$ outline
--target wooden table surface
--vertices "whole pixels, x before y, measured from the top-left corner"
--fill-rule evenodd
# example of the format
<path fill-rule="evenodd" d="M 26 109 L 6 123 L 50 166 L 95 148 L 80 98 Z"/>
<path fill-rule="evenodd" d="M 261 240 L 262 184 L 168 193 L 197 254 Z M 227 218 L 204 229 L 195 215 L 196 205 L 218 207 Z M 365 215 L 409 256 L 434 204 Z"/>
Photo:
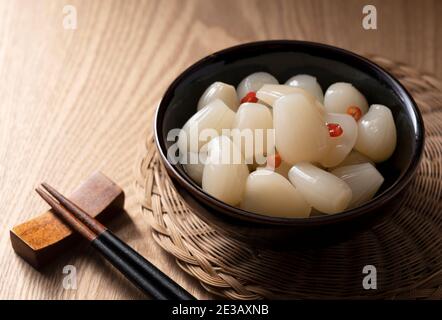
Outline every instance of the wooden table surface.
<path fill-rule="evenodd" d="M 29 299 L 124 299 L 143 298 L 138 291 L 89 250 L 76 250 L 39 273 L 14 254 L 10 244 L 8 231 L 12 226 L 44 211 L 47 207 L 33 190 L 40 181 L 48 181 L 66 194 L 94 170 L 100 169 L 123 187 L 127 195 L 125 208 L 129 216 L 114 224 L 115 232 L 165 272 L 199 298 L 211 298 L 198 283 L 183 273 L 170 258 L 153 242 L 146 219 L 141 215 L 132 187 L 139 146 L 149 123 L 148 112 L 160 98 L 167 86 L 185 67 L 211 52 L 236 44 L 256 40 L 288 38 L 323 42 L 362 53 L 373 53 L 404 62 L 442 78 L 442 1 L 247 1 L 204 1 L 194 0 L 136 1 L 84 0 L 60 1 L 2 0 L 0 4 L 0 245 L 0 298 Z M 366 3 L 375 4 L 378 16 L 378 30 L 362 29 L 362 8 Z M 68 264 L 75 265 L 77 272 L 77 290 L 67 290 L 62 287 L 62 268 Z M 63 7 L 72 4 L 77 13 L 77 30 L 66 30 L 63 26 Z"/>

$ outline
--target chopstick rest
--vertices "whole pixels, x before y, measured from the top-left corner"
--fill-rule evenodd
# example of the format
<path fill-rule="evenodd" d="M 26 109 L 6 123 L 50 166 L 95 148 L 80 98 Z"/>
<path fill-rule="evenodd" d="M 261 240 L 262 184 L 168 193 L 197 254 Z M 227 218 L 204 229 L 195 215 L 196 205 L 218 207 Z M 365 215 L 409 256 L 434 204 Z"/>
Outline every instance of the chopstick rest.
<path fill-rule="evenodd" d="M 52 209 L 34 218 L 13 227 L 10 231 L 10 237 L 12 246 L 15 252 L 35 268 L 39 269 L 54 260 L 71 246 L 75 245 L 75 236 L 69 226 L 55 214 Z M 95 217 L 102 221 L 106 220 L 116 213 L 122 211 L 124 204 L 124 193 L 121 188 L 101 172 L 95 172 L 86 180 L 71 194 L 70 199 L 86 211 L 93 217 Z"/>
<path fill-rule="evenodd" d="M 141 290 L 150 296 L 155 299 L 168 300 L 194 300 L 195 298 L 171 279 L 134 250 L 122 241 L 103 225 L 74 203 L 44 182 L 36 191 L 54 210 L 57 214 L 61 218 L 78 233 L 90 242 L 93 247 L 129 280 Z"/>

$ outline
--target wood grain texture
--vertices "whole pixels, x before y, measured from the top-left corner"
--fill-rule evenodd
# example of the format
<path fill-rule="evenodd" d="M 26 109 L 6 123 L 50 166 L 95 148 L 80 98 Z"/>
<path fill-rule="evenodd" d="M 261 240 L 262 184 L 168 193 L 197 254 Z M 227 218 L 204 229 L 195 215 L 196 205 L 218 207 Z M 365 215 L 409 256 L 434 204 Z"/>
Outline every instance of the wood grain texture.
<path fill-rule="evenodd" d="M 166 255 L 153 243 L 146 220 L 140 213 L 131 185 L 133 181 L 138 147 L 150 122 L 147 113 L 160 98 L 169 83 L 187 66 L 209 53 L 235 44 L 256 40 L 288 38 L 323 42 L 362 53 L 373 53 L 404 62 L 442 78 L 442 42 L 441 1 L 370 1 L 378 10 L 378 30 L 366 31 L 361 27 L 362 8 L 367 1 L 338 0 L 334 1 L 204 1 L 194 0 L 136 1 L 130 0 L 10 1 L 2 0 L 0 4 L 0 205 L 1 209 L 0 222 L 0 298 L 31 299 L 120 299 L 142 298 L 141 294 L 90 249 L 75 249 L 71 255 L 39 273 L 15 255 L 10 245 L 8 231 L 12 226 L 44 211 L 47 207 L 33 191 L 39 182 L 45 180 L 64 193 L 68 193 L 94 170 L 101 170 L 125 189 L 127 215 L 112 224 L 111 229 L 162 270 L 199 298 L 211 298 L 200 286 L 181 271 L 170 257 Z M 67 263 L 77 267 L 78 290 L 64 290 L 62 269 Z M 78 30 L 65 30 L 62 25 L 65 4 L 76 6 L 78 17 Z"/>

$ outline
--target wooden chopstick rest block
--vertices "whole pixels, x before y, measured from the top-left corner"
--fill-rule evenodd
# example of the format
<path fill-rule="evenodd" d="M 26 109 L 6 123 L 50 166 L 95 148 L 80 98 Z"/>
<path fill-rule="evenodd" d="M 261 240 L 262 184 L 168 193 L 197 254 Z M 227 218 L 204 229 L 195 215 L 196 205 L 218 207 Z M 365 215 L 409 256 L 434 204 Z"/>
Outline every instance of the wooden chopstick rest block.
<path fill-rule="evenodd" d="M 14 251 L 30 264 L 37 269 L 42 267 L 54 259 L 78 240 L 70 227 L 57 217 L 54 211 L 50 210 L 32 219 L 14 227 L 10 232 L 11 243 Z M 77 205 L 92 216 L 101 221 L 105 220 L 110 217 L 113 213 L 122 212 L 124 205 L 124 193 L 122 189 L 106 176 L 100 172 L 95 172 L 72 193 L 69 198 Z"/>

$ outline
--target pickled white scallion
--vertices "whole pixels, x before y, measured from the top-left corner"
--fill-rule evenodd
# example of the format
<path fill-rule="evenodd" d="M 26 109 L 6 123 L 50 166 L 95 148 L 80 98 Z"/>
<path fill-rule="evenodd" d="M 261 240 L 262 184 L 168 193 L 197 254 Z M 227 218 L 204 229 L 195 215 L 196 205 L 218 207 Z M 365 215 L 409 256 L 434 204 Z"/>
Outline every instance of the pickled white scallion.
<path fill-rule="evenodd" d="M 345 114 L 334 113 L 330 113 L 325 116 L 326 123 L 334 123 L 339 124 L 343 132 L 340 136 L 336 137 L 329 137 L 329 142 L 330 148 L 326 155 L 320 162 L 324 167 L 332 167 L 336 166 L 343 161 L 353 148 L 356 142 L 357 137 L 358 133 L 358 126 L 356 122 L 352 116 Z"/>
<path fill-rule="evenodd" d="M 311 208 L 292 184 L 287 179 L 275 172 L 266 169 L 262 169 L 253 172 L 248 176 L 243 199 L 240 204 L 240 207 L 245 210 L 270 216 L 289 217 L 304 218 L 309 216 Z"/>
<path fill-rule="evenodd" d="M 202 179 L 202 187 L 204 191 L 221 201 L 231 205 L 237 205 L 241 200 L 243 195 L 246 182 L 249 173 L 247 165 L 245 164 L 239 147 L 234 144 L 228 136 L 219 136 L 212 139 L 208 145 L 208 156 L 204 167 Z"/>
<path fill-rule="evenodd" d="M 391 111 L 388 107 L 378 104 L 373 104 L 367 113 L 358 121 L 358 137 L 354 148 L 361 153 L 367 156 L 375 162 L 381 162 L 387 160 L 393 153 L 396 147 L 397 140 L 397 136 L 395 124 Z"/>
<path fill-rule="evenodd" d="M 244 78 L 237 87 L 221 82 L 214 82 L 206 89 L 198 101 L 197 112 L 179 129 L 171 130 L 166 137 L 169 142 L 174 140 L 178 132 L 178 142 L 168 148 L 168 159 L 174 161 L 179 150 L 179 160 L 187 175 L 206 192 L 222 202 L 264 215 L 287 217 L 307 217 L 313 214 L 335 214 L 361 205 L 373 198 L 385 180 L 374 165 L 391 157 L 397 145 L 397 133 L 392 111 L 384 105 L 376 104 L 369 106 L 362 92 L 371 88 L 357 87 L 345 82 L 337 82 L 330 85 L 324 93 L 316 77 L 306 74 L 297 74 L 287 80 L 285 84 L 280 84 L 276 78 L 267 72 L 255 72 Z"/>
<path fill-rule="evenodd" d="M 200 98 L 198 103 L 197 110 L 201 110 L 201 109 L 217 99 L 221 100 L 233 111 L 237 111 L 239 104 L 239 100 L 235 88 L 231 85 L 226 84 L 222 82 L 215 82 L 207 88 Z"/>
<path fill-rule="evenodd" d="M 305 90 L 315 97 L 319 102 L 323 103 L 324 99 L 324 95 L 323 91 L 316 78 L 310 75 L 304 74 L 300 74 L 294 76 L 287 80 L 285 84 L 291 86 L 303 89 Z"/>
<path fill-rule="evenodd" d="M 278 84 L 278 80 L 270 74 L 266 72 L 257 72 L 252 74 L 251 74 L 242 80 L 239 84 L 237 88 L 237 95 L 240 100 L 244 97 L 250 92 L 255 92 L 259 90 L 263 85 L 268 84 Z"/>
<path fill-rule="evenodd" d="M 227 129 L 232 127 L 235 116 L 235 114 L 231 109 L 227 107 L 225 103 L 218 99 L 213 101 L 193 115 L 186 123 L 180 131 L 177 145 L 181 153 L 184 154 L 188 152 L 193 152 L 198 153 L 201 147 L 210 140 L 213 136 L 220 135 L 222 129 Z"/>
<path fill-rule="evenodd" d="M 327 112 L 332 113 L 347 113 L 347 109 L 350 107 L 358 107 L 361 111 L 364 115 L 368 110 L 368 104 L 366 99 L 362 93 L 351 84 L 342 82 L 338 82 L 331 85 L 326 91 L 324 98 L 324 106 Z"/>
<path fill-rule="evenodd" d="M 205 163 L 206 163 L 208 148 L 208 144 L 206 144 L 200 149 L 199 153 L 189 152 L 187 154 L 187 158 L 185 159 L 185 163 L 183 163 L 183 167 L 186 172 L 191 178 L 194 181 L 201 186 L 202 184 L 202 177 Z"/>
<path fill-rule="evenodd" d="M 331 214 L 342 212 L 347 208 L 352 198 L 352 190 L 343 180 L 328 172 L 318 168 L 307 162 L 295 164 L 289 172 L 289 180 L 302 195 L 307 202 L 313 207 L 322 213 Z"/>
<path fill-rule="evenodd" d="M 258 103 L 242 103 L 236 114 L 232 127 L 232 139 L 236 144 L 241 146 L 241 150 L 245 159 L 248 164 L 252 164 L 258 160 L 258 162 L 264 163 L 267 152 L 267 146 L 271 150 L 274 146 L 272 141 L 269 142 L 272 143 L 268 146 L 267 141 L 267 137 L 273 138 L 272 132 L 273 124 L 272 115 L 268 107 Z"/>
<path fill-rule="evenodd" d="M 275 131 L 275 139 L 276 147 L 282 159 L 290 164 L 294 164 L 303 161 L 314 162 L 319 161 L 324 158 L 329 149 L 329 133 L 323 116 L 312 104 L 313 102 L 301 93 L 293 93 L 280 98 L 275 102 L 273 110 L 273 124 Z"/>
<path fill-rule="evenodd" d="M 359 164 L 342 167 L 335 169 L 331 173 L 346 182 L 352 191 L 352 200 L 350 201 L 349 208 L 353 208 L 359 206 L 373 198 L 373 197 L 379 189 L 384 180 L 383 176 L 379 172 L 371 163 L 364 163 L 363 164 Z"/>
<path fill-rule="evenodd" d="M 263 86 L 260 90 L 257 91 L 256 95 L 259 100 L 262 101 L 271 107 L 274 105 L 275 101 L 283 96 L 295 93 L 299 93 L 304 95 L 308 99 L 311 101 L 311 105 L 316 107 L 322 114 L 325 114 L 325 109 L 321 103 L 312 95 L 307 91 L 301 88 L 291 86 L 287 85 L 267 85 L 269 84 Z"/>

